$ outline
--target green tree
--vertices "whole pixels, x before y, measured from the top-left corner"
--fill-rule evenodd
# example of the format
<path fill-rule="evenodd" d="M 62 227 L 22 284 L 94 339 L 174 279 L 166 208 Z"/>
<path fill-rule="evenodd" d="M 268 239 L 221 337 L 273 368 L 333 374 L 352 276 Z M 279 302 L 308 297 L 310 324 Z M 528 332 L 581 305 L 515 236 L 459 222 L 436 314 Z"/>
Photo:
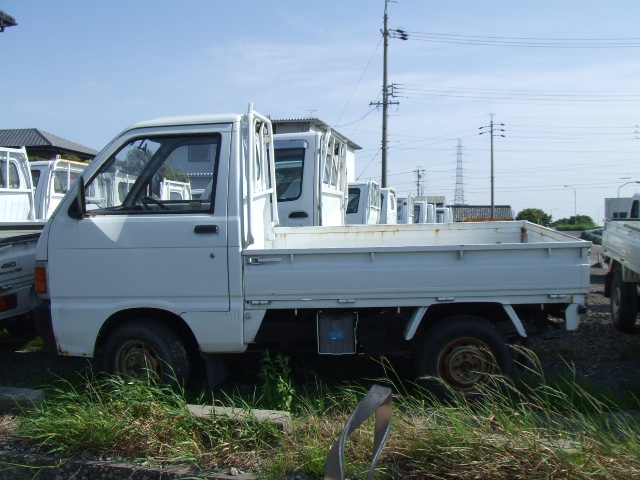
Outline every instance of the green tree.
<path fill-rule="evenodd" d="M 545 226 L 548 226 L 552 220 L 551 215 L 547 214 L 543 210 L 535 208 L 528 208 L 519 212 L 517 216 L 516 215 L 516 220 L 526 220 L 530 222 Z"/>
<path fill-rule="evenodd" d="M 572 216 L 568 218 L 562 218 L 552 223 L 556 226 L 559 225 L 577 225 L 581 227 L 588 228 L 593 228 L 597 225 L 590 216 L 584 215 L 575 215 L 577 216 Z"/>

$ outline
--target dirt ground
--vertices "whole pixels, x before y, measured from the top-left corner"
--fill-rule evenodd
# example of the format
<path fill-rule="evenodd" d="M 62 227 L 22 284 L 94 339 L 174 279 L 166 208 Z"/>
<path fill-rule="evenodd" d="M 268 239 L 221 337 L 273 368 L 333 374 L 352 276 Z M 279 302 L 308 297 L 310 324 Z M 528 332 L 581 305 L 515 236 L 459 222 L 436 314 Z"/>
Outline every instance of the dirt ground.
<path fill-rule="evenodd" d="M 572 332 L 551 328 L 537 337 L 530 340 L 528 346 L 539 356 L 546 378 L 559 374 L 566 375 L 575 375 L 576 380 L 589 384 L 596 384 L 617 395 L 623 395 L 630 389 L 640 394 L 640 328 L 637 323 L 634 333 L 623 333 L 616 330 L 611 323 L 609 299 L 604 297 L 604 280 L 609 267 L 599 261 L 599 247 L 593 247 L 591 259 L 591 287 L 587 299 L 588 311 L 582 318 L 579 328 Z"/>

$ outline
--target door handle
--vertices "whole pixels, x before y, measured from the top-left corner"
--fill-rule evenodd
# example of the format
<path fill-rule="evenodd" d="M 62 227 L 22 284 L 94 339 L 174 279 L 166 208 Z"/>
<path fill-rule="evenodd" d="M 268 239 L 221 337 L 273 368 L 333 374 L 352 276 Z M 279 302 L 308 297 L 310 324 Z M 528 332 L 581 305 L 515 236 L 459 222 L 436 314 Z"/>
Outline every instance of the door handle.
<path fill-rule="evenodd" d="M 219 233 L 219 229 L 218 225 L 196 225 L 194 228 L 194 233 L 199 234 L 215 234 Z"/>

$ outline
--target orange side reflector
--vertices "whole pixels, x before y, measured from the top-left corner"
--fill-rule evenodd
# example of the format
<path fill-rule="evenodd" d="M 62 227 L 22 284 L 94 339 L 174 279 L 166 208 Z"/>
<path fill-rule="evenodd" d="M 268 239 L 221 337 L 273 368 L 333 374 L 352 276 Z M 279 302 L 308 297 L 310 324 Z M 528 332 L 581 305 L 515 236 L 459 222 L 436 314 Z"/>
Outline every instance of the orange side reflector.
<path fill-rule="evenodd" d="M 46 274 L 46 269 L 41 267 L 36 267 L 35 272 L 35 291 L 40 294 L 44 294 L 48 293 Z"/>

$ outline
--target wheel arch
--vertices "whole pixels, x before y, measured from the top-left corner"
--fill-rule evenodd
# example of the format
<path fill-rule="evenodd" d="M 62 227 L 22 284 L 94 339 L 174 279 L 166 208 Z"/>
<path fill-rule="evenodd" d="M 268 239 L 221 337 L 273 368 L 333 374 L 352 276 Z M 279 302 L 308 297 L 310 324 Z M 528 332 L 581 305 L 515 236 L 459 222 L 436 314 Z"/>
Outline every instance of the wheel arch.
<path fill-rule="evenodd" d="M 468 303 L 436 304 L 428 307 L 422 318 L 416 319 L 418 323 L 417 327 L 413 327 L 414 334 L 408 340 L 414 339 L 418 341 L 428 332 L 431 327 L 446 319 L 446 318 L 463 315 L 470 315 L 483 318 L 488 321 L 494 324 L 514 322 L 505 309 L 505 305 L 498 302 L 470 302 Z M 519 325 L 514 325 L 517 330 Z M 518 320 L 521 327 L 521 322 Z"/>
<path fill-rule="evenodd" d="M 197 340 L 187 323 L 180 316 L 166 310 L 150 308 L 135 308 L 117 312 L 107 319 L 100 330 L 96 340 L 95 351 L 100 353 L 108 336 L 122 325 L 135 320 L 146 319 L 152 319 L 163 325 L 171 330 L 179 337 L 185 348 L 189 357 L 190 362 L 196 362 L 200 359 Z"/>

